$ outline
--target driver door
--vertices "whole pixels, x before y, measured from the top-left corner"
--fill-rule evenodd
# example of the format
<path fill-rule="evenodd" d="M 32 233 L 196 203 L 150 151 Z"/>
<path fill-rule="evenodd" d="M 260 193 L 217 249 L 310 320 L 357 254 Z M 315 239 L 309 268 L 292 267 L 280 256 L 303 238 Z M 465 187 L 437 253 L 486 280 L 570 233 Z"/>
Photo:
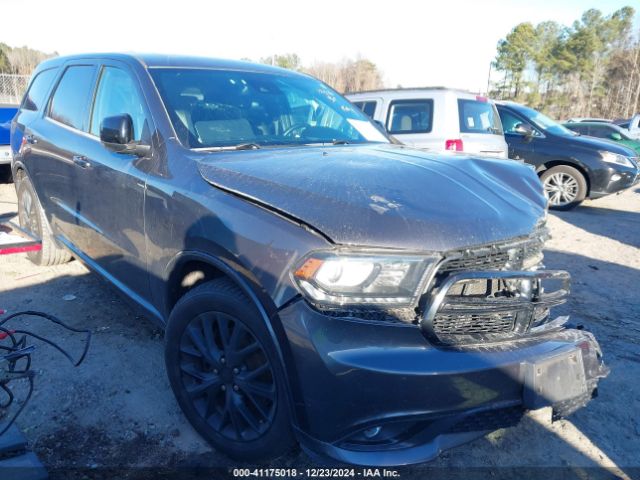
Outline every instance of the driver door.
<path fill-rule="evenodd" d="M 82 153 L 84 162 L 80 172 L 83 177 L 81 194 L 85 218 L 91 223 L 91 238 L 84 252 L 101 272 L 107 276 L 122 289 L 142 303 L 150 297 L 148 277 L 146 269 L 146 250 L 144 220 L 144 202 L 147 176 L 144 166 L 149 160 L 130 153 L 117 153 L 107 148 L 100 140 L 100 125 L 105 118 L 117 115 L 128 114 L 133 119 L 133 139 L 151 146 L 152 119 L 135 75 L 126 65 L 115 61 L 101 63 L 91 111 L 88 136 L 92 139 Z"/>
<path fill-rule="evenodd" d="M 526 120 L 506 110 L 499 108 L 499 113 L 503 128 L 505 139 L 508 145 L 508 158 L 515 160 L 523 161 L 531 164 L 535 164 L 535 136 L 526 136 L 516 131 L 516 127 L 522 124 L 530 125 Z M 531 126 L 534 132 L 538 132 L 535 128 Z"/>

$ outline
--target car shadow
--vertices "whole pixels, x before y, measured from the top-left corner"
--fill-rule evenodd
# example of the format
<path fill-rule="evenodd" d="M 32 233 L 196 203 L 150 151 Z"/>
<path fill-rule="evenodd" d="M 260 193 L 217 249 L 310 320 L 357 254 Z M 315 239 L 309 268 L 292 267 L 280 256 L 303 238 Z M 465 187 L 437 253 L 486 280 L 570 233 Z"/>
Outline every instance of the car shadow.
<path fill-rule="evenodd" d="M 560 211 L 554 211 L 551 213 L 564 221 L 593 234 L 611 238 L 625 244 L 638 248 L 640 248 L 640 234 L 633 235 L 631 232 L 640 232 L 640 213 L 593 206 L 580 206 L 572 210 L 564 212 Z"/>

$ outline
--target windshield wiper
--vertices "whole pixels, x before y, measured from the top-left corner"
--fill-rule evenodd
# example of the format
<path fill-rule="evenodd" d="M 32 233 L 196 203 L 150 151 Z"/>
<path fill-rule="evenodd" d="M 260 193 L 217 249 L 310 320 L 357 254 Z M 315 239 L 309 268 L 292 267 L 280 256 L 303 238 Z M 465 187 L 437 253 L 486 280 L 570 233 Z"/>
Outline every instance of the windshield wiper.
<path fill-rule="evenodd" d="M 241 144 L 235 145 L 231 147 L 230 148 L 230 149 L 235 150 L 249 150 L 258 149 L 262 148 L 258 144 L 254 143 L 243 143 Z"/>
<path fill-rule="evenodd" d="M 256 143 L 241 143 L 241 144 L 225 146 L 208 147 L 200 148 L 195 148 L 192 150 L 201 151 L 205 151 L 216 152 L 225 151 L 248 150 L 252 150 L 259 149 L 262 147 Z"/>

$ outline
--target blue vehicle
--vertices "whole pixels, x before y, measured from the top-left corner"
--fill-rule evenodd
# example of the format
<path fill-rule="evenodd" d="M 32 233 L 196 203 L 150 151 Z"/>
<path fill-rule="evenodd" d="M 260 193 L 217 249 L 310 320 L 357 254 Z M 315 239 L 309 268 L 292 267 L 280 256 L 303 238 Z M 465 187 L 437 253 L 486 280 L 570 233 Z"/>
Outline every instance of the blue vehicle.
<path fill-rule="evenodd" d="M 8 181 L 11 177 L 11 172 L 10 167 L 12 156 L 10 146 L 10 132 L 11 122 L 19 107 L 12 105 L 8 105 L 0 104 L 0 182 Z"/>
<path fill-rule="evenodd" d="M 39 66 L 12 126 L 13 169 L 21 224 L 42 239 L 42 250 L 28 254 L 35 264 L 50 265 L 78 257 L 165 329 L 165 368 L 177 401 L 194 428 L 217 449 L 237 459 L 256 461 L 280 456 L 297 441 L 309 453 L 355 464 L 396 465 L 428 461 L 441 451 L 517 422 L 526 410 L 550 406 L 557 418 L 588 404 L 606 371 L 598 344 L 590 333 L 568 326 L 566 316 L 554 318 L 549 310 L 565 302 L 569 289 L 569 273 L 543 269 L 542 248 L 547 235 L 546 201 L 540 181 L 529 166 L 498 159 L 436 155 L 391 142 L 382 129 L 334 90 L 310 76 L 269 66 L 223 60 L 155 55 L 96 54 L 50 59 Z"/>

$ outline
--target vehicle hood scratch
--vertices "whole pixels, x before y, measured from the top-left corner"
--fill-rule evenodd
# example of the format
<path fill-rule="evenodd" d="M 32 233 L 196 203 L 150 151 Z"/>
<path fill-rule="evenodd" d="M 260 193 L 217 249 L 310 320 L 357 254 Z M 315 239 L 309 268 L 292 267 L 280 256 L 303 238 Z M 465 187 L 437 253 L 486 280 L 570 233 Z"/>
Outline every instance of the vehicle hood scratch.
<path fill-rule="evenodd" d="M 365 145 L 355 146 L 315 147 L 228 152 L 202 155 L 199 161 L 199 170 L 203 178 L 213 185 L 284 213 L 316 228 L 338 244 L 409 249 L 421 251 L 440 251 L 493 242 L 528 234 L 543 215 L 546 201 L 539 180 L 531 168 L 513 161 L 454 155 L 435 155 L 419 150 L 392 145 Z"/>

